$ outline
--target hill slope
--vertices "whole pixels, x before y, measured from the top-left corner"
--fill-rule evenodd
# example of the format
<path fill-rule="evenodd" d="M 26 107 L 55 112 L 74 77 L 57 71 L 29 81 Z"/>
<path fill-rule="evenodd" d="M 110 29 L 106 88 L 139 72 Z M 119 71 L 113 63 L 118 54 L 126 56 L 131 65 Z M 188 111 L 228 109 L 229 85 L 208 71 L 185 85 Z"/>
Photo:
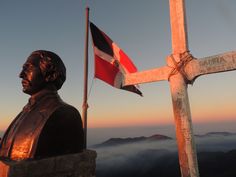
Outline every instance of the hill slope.
<path fill-rule="evenodd" d="M 100 144 L 95 145 L 92 147 L 97 148 L 103 147 L 116 146 L 123 145 L 132 143 L 147 142 L 151 142 L 164 140 L 168 140 L 173 139 L 169 137 L 164 135 L 154 134 L 156 135 L 153 135 L 149 137 L 144 137 L 144 136 L 129 138 L 131 137 L 127 138 L 113 138 L 109 139 L 106 141 Z"/>

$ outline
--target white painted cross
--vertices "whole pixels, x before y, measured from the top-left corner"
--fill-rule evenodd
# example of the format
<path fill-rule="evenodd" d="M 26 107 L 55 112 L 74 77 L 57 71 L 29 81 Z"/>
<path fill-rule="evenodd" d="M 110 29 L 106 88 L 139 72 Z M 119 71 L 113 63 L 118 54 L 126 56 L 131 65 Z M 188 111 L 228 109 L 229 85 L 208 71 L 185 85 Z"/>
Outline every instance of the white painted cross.
<path fill-rule="evenodd" d="M 176 129 L 176 135 L 178 147 L 179 161 L 182 177 L 199 177 L 197 158 L 192 127 L 191 115 L 187 90 L 187 85 L 195 80 L 199 76 L 214 73 L 236 70 L 236 51 L 208 57 L 200 59 L 196 59 L 191 56 L 188 50 L 187 30 L 185 16 L 185 5 L 184 0 L 169 0 L 171 21 L 172 39 L 172 54 L 167 57 L 167 66 L 163 67 L 131 74 L 125 76 L 125 81 L 124 85 L 129 85 L 166 80 L 170 81 L 170 85 Z"/>

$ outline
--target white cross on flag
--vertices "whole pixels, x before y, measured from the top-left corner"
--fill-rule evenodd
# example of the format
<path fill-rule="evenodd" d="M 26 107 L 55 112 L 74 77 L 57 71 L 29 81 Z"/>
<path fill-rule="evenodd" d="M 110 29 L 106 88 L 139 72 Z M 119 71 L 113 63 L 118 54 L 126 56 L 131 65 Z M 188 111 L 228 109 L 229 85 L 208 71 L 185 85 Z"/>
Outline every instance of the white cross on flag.
<path fill-rule="evenodd" d="M 137 72 L 137 68 L 136 67 L 130 59 L 112 40 L 103 32 L 92 23 L 90 21 L 90 28 L 92 36 L 93 42 L 94 53 L 95 61 L 95 77 L 98 78 L 114 87 L 121 89 L 122 89 L 136 93 L 142 96 L 142 94 L 134 85 L 124 86 L 123 85 L 124 76 L 125 74 Z"/>

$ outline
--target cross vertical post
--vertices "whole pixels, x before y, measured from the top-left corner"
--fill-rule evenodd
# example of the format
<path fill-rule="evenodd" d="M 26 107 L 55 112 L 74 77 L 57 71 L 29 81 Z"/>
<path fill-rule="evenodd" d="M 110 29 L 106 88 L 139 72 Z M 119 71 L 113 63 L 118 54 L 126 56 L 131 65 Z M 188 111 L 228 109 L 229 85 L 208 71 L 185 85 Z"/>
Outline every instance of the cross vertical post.
<path fill-rule="evenodd" d="M 169 78 L 170 86 L 171 93 L 172 97 L 173 110 L 175 119 L 176 133 L 179 157 L 179 161 L 182 177 L 199 177 L 196 151 L 192 126 L 190 107 L 189 102 L 187 90 L 187 84 L 185 78 L 181 72 L 177 72 Z M 185 52 L 188 52 L 188 47 L 187 32 L 185 14 L 185 7 L 184 0 L 169 0 L 170 10 L 171 25 L 172 37 L 172 56 L 167 58 L 167 65 L 172 66 L 176 63 L 181 62 L 182 56 Z"/>

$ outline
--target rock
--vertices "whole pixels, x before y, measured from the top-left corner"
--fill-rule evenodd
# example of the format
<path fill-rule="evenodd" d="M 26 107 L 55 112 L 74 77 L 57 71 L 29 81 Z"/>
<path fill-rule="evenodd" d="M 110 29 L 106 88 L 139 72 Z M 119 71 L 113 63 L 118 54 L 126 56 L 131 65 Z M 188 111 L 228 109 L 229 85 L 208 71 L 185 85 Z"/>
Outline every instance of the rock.
<path fill-rule="evenodd" d="M 38 160 L 32 160 L 18 161 L 20 162 L 5 160 L 0 160 L 0 177 L 95 177 L 96 163 L 96 157 L 97 155 L 95 151 L 89 150 L 84 150 L 82 153 L 65 155 L 49 158 Z"/>

